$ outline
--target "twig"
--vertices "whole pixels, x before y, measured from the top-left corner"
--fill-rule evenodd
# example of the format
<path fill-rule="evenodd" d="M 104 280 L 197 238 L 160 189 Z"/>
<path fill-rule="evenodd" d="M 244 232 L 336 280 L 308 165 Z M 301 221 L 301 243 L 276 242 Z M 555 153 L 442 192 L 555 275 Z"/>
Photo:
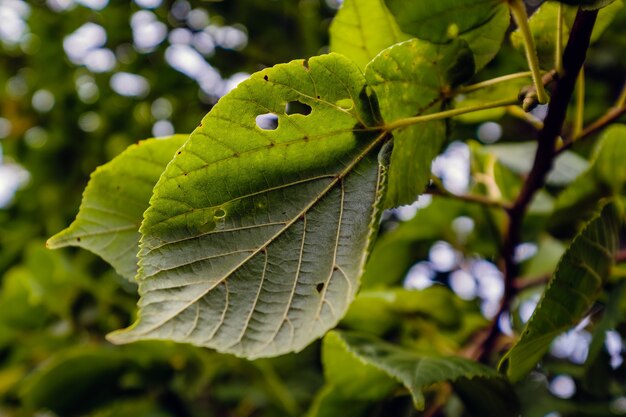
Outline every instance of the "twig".
<path fill-rule="evenodd" d="M 496 344 L 500 332 L 498 326 L 499 317 L 509 309 L 509 305 L 515 293 L 514 280 L 518 274 L 518 266 L 514 259 L 514 252 L 521 239 L 521 229 L 524 216 L 529 205 L 536 192 L 545 185 L 545 179 L 557 154 L 555 146 L 565 120 L 567 108 L 574 90 L 578 74 L 584 62 L 597 15 L 597 10 L 585 10 L 579 9 L 563 57 L 563 75 L 556 83 L 553 95 L 548 110 L 543 129 L 539 132 L 537 149 L 533 165 L 513 206 L 508 210 L 509 220 L 504 239 L 502 251 L 502 257 L 504 277 L 504 292 L 500 308 L 491 325 L 478 354 L 478 359 L 484 360 L 490 356 Z"/>
<path fill-rule="evenodd" d="M 557 155 L 569 149 L 576 143 L 591 136 L 621 117 L 622 115 L 626 113 L 626 105 L 622 105 L 622 107 L 613 107 L 601 117 L 581 131 L 580 134 L 564 143 L 557 151 Z"/>
<path fill-rule="evenodd" d="M 432 186 L 428 188 L 425 192 L 427 194 L 444 197 L 466 202 L 479 204 L 485 206 L 500 208 L 505 210 L 509 210 L 511 206 L 506 202 L 490 198 L 485 196 L 472 194 L 455 194 L 440 186 L 435 181 Z"/>
<path fill-rule="evenodd" d="M 559 2 L 558 6 L 557 19 L 557 33 L 556 37 L 555 58 L 555 68 L 558 74 L 562 76 L 563 70 L 563 64 L 562 60 L 563 54 L 563 35 L 564 7 L 563 3 Z"/>
<path fill-rule="evenodd" d="M 528 22 L 528 17 L 523 0 L 509 0 L 509 6 L 513 17 L 520 31 L 523 41 L 529 68 L 532 72 L 533 80 L 537 93 L 537 98 L 540 104 L 544 104 L 548 102 L 548 96 L 543 86 L 541 79 L 541 75 L 534 41 Z"/>
<path fill-rule="evenodd" d="M 576 109 L 574 121 L 573 132 L 574 137 L 578 136 L 582 131 L 584 122 L 585 88 L 584 67 L 581 69 L 577 79 L 575 95 L 576 95 Z"/>
<path fill-rule="evenodd" d="M 474 106 L 462 107 L 435 113 L 404 118 L 390 122 L 382 126 L 383 130 L 389 132 L 393 130 L 402 128 L 416 124 L 421 123 L 449 118 L 464 114 L 493 108 L 509 106 L 518 103 L 517 97 L 479 104 Z M 381 127 L 375 127 L 376 131 Z"/>
<path fill-rule="evenodd" d="M 491 86 L 501 83 L 517 79 L 531 77 L 533 72 L 527 71 L 524 72 L 521 72 L 509 74 L 503 76 L 497 77 L 470 85 L 464 86 L 459 87 L 455 92 L 459 94 L 463 94 L 475 91 Z"/>

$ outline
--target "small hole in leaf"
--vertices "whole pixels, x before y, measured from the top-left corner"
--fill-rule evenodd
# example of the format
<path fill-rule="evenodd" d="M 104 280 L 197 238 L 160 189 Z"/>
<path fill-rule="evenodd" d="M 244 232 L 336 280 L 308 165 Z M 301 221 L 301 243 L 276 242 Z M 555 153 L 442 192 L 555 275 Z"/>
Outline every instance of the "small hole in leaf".
<path fill-rule="evenodd" d="M 285 112 L 287 115 L 300 114 L 305 116 L 310 114 L 312 110 L 311 106 L 308 105 L 299 101 L 291 101 L 286 104 L 285 108 Z"/>
<path fill-rule="evenodd" d="M 316 287 L 316 291 L 319 293 L 321 293 L 323 291 L 324 287 L 324 283 L 322 282 L 320 283 L 318 283 Z"/>
<path fill-rule="evenodd" d="M 349 110 L 353 108 L 354 107 L 354 103 L 353 100 L 349 99 L 343 99 L 338 101 L 337 100 L 336 105 L 339 107 L 345 110 Z"/>
<path fill-rule="evenodd" d="M 81 238 L 79 237 L 77 237 L 76 240 L 77 242 L 81 242 Z"/>
<path fill-rule="evenodd" d="M 214 217 L 220 219 L 226 216 L 226 212 L 224 209 L 220 208 L 214 212 Z"/>
<path fill-rule="evenodd" d="M 256 124 L 260 129 L 265 130 L 273 130 L 277 129 L 278 125 L 278 118 L 275 114 L 271 113 L 265 113 L 267 114 L 262 114 L 256 117 Z"/>

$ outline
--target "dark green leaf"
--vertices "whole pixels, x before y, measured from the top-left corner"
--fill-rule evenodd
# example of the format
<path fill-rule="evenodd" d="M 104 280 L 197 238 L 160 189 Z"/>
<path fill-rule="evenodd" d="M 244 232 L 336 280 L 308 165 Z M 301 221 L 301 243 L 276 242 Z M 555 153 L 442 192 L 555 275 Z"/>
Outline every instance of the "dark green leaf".
<path fill-rule="evenodd" d="M 329 370 L 325 371 L 328 379 L 329 372 L 334 372 L 330 380 L 336 383 L 335 388 L 341 391 L 345 385 L 350 386 L 350 392 L 368 392 L 353 384 L 364 384 L 367 374 L 375 375 L 379 383 L 369 387 L 375 393 L 364 397 L 373 399 L 384 392 L 381 388 L 390 389 L 384 383 L 383 374 L 401 383 L 411 393 L 416 409 L 423 410 L 425 405 L 424 390 L 437 383 L 446 382 L 454 382 L 462 378 L 471 380 L 477 379 L 491 379 L 502 380 L 495 370 L 481 364 L 457 356 L 436 356 L 424 355 L 389 344 L 373 337 L 356 333 L 332 331 L 324 339 L 324 349 L 325 364 L 329 365 Z M 361 370 L 356 366 L 350 367 L 338 359 L 343 358 L 347 361 L 351 356 L 353 364 L 362 363 Z M 353 372 L 367 372 L 360 378 Z"/>
<path fill-rule="evenodd" d="M 387 5 L 397 21 L 402 31 L 421 39 L 436 43 L 445 43 L 455 39 L 460 38 L 468 42 L 470 48 L 473 52 L 477 69 L 484 67 L 495 55 L 499 50 L 507 28 L 509 24 L 509 14 L 507 4 L 499 0 L 442 0 L 435 2 L 395 0 L 386 0 Z"/>
<path fill-rule="evenodd" d="M 603 206 L 576 237 L 561 259 L 553 276 L 544 294 L 532 316 L 526 325 L 518 341 L 504 357 L 500 365 L 512 381 L 518 381 L 531 371 L 542 358 L 555 337 L 580 321 L 600 294 L 614 261 L 617 244 L 619 221 L 619 216 L 615 203 L 609 202 Z"/>

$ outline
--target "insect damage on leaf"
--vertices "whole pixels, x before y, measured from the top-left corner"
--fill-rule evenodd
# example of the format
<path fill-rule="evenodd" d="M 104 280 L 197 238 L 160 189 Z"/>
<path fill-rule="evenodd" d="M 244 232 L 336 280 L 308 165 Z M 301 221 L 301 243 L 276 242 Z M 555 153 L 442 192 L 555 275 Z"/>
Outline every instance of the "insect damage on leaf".
<path fill-rule="evenodd" d="M 109 335 L 111 342 L 122 343 L 143 339 L 168 339 L 212 348 L 250 358 L 275 355 L 300 350 L 338 323 L 355 295 L 372 235 L 376 229 L 383 190 L 387 159 L 377 157 L 388 135 L 376 127 L 377 117 L 365 89 L 365 79 L 354 63 L 339 55 L 332 54 L 281 65 L 257 73 L 219 101 L 165 171 L 156 187 L 142 225 L 138 279 L 140 296 L 138 320 L 132 327 Z M 261 125 L 258 115 L 274 114 L 272 129 Z"/>

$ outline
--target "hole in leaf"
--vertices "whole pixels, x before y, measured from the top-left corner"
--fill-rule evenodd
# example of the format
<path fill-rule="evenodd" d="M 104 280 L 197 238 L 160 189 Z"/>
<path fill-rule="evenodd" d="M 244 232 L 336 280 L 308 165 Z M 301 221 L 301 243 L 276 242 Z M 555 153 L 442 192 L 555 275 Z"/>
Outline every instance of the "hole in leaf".
<path fill-rule="evenodd" d="M 278 118 L 275 114 L 271 113 L 267 113 L 265 114 L 261 114 L 256 117 L 256 124 L 260 129 L 265 130 L 276 130 L 278 126 Z"/>
<path fill-rule="evenodd" d="M 214 212 L 214 217 L 220 219 L 226 216 L 226 212 L 224 209 L 220 208 Z"/>
<path fill-rule="evenodd" d="M 311 106 L 308 105 L 299 101 L 291 101 L 286 104 L 285 108 L 285 112 L 287 115 L 300 114 L 306 116 L 310 114 L 312 110 Z"/>
<path fill-rule="evenodd" d="M 323 291 L 324 287 L 324 283 L 322 282 L 320 283 L 318 283 L 316 287 L 316 291 L 319 293 L 321 293 Z"/>
<path fill-rule="evenodd" d="M 354 107 L 354 103 L 352 99 L 341 99 L 343 100 L 338 100 L 335 104 L 339 107 L 345 110 L 349 110 L 353 108 Z"/>

